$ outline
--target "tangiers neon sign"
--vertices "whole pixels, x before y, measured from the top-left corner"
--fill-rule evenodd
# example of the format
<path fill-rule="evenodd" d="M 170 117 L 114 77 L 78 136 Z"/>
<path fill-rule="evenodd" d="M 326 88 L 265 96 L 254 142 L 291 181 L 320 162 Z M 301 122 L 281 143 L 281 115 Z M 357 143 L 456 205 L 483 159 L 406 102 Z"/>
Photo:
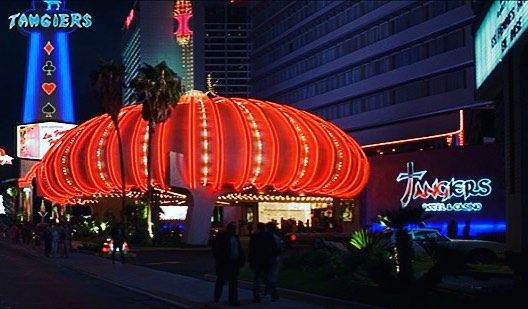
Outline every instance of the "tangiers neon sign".
<path fill-rule="evenodd" d="M 92 26 L 92 16 L 89 14 L 81 14 L 72 12 L 63 8 L 66 1 L 56 0 L 33 0 L 33 9 L 27 12 L 14 14 L 8 17 L 9 23 L 9 29 L 13 29 L 16 26 L 21 29 L 28 30 L 51 28 L 65 29 L 78 28 L 88 28 Z M 37 5 L 41 4 L 40 9 Z"/>
<path fill-rule="evenodd" d="M 17 26 L 20 28 L 51 28 L 49 27 L 58 28 L 71 28 L 75 27 L 82 28 L 88 28 L 92 26 L 92 18 L 90 14 L 70 13 L 48 14 L 38 14 L 36 13 L 32 14 L 18 13 L 8 17 L 9 21 L 9 30 Z"/>
<path fill-rule="evenodd" d="M 399 174 L 396 179 L 397 183 L 406 179 L 406 188 L 404 193 L 400 200 L 402 207 L 407 207 L 412 200 L 420 199 L 425 200 L 430 199 L 439 200 L 439 202 L 427 203 L 421 204 L 425 211 L 480 211 L 482 208 L 482 204 L 478 202 L 471 202 L 467 200 L 473 197 L 482 197 L 489 196 L 492 191 L 491 180 L 487 178 L 482 178 L 478 180 L 468 179 L 470 180 L 455 179 L 454 177 L 449 180 L 440 180 L 437 178 L 431 183 L 422 179 L 428 171 L 415 171 L 414 162 L 407 162 L 407 172 Z M 464 202 L 448 202 L 455 198 L 462 198 Z"/>

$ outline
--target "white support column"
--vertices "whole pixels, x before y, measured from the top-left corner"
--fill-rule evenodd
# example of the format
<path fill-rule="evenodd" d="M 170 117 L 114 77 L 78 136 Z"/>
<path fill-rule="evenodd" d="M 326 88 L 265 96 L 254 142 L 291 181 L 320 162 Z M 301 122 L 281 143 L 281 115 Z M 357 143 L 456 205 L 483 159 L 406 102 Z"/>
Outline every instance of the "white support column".
<path fill-rule="evenodd" d="M 183 242 L 187 244 L 200 245 L 207 245 L 209 239 L 209 235 L 211 224 L 211 218 L 218 195 L 218 193 L 209 191 L 201 187 L 192 191 L 193 203 L 189 207 L 187 214 L 185 230 L 183 237 Z"/>

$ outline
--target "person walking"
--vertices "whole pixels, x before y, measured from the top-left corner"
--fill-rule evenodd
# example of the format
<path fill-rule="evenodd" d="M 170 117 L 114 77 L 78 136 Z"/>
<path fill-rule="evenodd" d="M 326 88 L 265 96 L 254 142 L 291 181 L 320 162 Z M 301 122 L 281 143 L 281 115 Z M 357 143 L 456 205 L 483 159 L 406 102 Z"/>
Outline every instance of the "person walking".
<path fill-rule="evenodd" d="M 452 239 L 456 239 L 458 234 L 458 226 L 457 222 L 453 219 L 451 219 L 448 224 L 447 227 L 448 238 Z"/>
<path fill-rule="evenodd" d="M 272 239 L 270 259 L 270 263 L 267 280 L 266 281 L 266 292 L 271 295 L 271 300 L 276 301 L 280 298 L 277 290 L 277 286 L 279 274 L 280 266 L 280 256 L 282 253 L 282 240 L 278 232 L 276 224 L 272 222 L 266 223 L 266 229 Z"/>
<path fill-rule="evenodd" d="M 57 225 L 55 224 L 53 224 L 51 229 L 52 241 L 52 245 L 51 256 L 54 257 L 58 256 L 59 250 L 58 252 L 60 237 L 60 232 Z"/>
<path fill-rule="evenodd" d="M 245 264 L 245 255 L 238 236 L 236 234 L 236 225 L 234 222 L 230 222 L 227 226 L 225 231 L 218 234 L 218 236 L 213 240 L 212 247 L 212 252 L 215 258 L 216 274 L 217 275 L 214 292 L 214 301 L 218 303 L 221 297 L 224 284 L 228 281 L 229 291 L 229 304 L 235 306 L 239 305 L 238 299 L 237 282 L 240 268 Z"/>
<path fill-rule="evenodd" d="M 470 239 L 470 228 L 471 222 L 468 218 L 466 221 L 465 219 L 465 224 L 463 230 L 463 238 L 466 239 Z"/>
<path fill-rule="evenodd" d="M 71 229 L 68 223 L 67 222 L 63 222 L 62 227 L 63 232 L 62 233 L 62 245 L 61 250 L 62 254 L 61 255 L 66 258 L 69 257 L 71 250 Z"/>
<path fill-rule="evenodd" d="M 256 227 L 256 231 L 252 234 L 250 238 L 248 258 L 249 264 L 253 272 L 253 302 L 260 303 L 261 299 L 260 290 L 260 286 L 263 280 L 268 285 L 267 279 L 272 260 L 274 241 L 272 234 L 266 232 L 266 224 L 258 222 Z"/>
<path fill-rule="evenodd" d="M 44 252 L 46 257 L 50 257 L 52 249 L 52 240 L 53 238 L 51 228 L 47 225 L 43 228 L 45 228 L 43 232 L 44 246 Z"/>
<path fill-rule="evenodd" d="M 123 263 L 125 263 L 125 258 L 123 250 L 123 246 L 125 241 L 125 233 L 121 223 L 119 223 L 113 227 L 111 231 L 111 235 L 113 247 L 112 254 L 112 263 L 115 264 L 115 256 L 116 250 L 119 250 L 120 255 L 122 264 Z"/>

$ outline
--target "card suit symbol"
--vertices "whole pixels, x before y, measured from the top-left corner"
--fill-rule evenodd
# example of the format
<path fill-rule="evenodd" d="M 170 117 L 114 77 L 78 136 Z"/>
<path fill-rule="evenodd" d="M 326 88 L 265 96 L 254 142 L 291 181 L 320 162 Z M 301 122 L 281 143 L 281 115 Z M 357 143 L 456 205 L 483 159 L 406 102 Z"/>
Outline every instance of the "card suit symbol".
<path fill-rule="evenodd" d="M 49 56 L 51 54 L 54 49 L 54 47 L 49 40 L 46 45 L 43 48 Z"/>
<path fill-rule="evenodd" d="M 54 83 L 43 83 L 42 86 L 43 91 L 48 95 L 50 95 L 54 92 L 56 88 L 56 84 Z"/>
<path fill-rule="evenodd" d="M 49 101 L 42 109 L 42 111 L 45 115 L 46 118 L 51 118 L 54 113 L 55 115 L 56 109 Z"/>

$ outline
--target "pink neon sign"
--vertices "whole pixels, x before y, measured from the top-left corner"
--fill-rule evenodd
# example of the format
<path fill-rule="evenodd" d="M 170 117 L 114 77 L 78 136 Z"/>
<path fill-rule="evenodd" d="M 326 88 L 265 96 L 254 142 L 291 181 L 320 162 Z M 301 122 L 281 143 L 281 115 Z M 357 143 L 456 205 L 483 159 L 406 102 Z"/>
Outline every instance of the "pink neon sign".
<path fill-rule="evenodd" d="M 128 30 L 133 21 L 135 16 L 135 12 L 134 9 L 131 9 L 127 17 L 126 16 L 125 25 L 126 29 Z"/>

